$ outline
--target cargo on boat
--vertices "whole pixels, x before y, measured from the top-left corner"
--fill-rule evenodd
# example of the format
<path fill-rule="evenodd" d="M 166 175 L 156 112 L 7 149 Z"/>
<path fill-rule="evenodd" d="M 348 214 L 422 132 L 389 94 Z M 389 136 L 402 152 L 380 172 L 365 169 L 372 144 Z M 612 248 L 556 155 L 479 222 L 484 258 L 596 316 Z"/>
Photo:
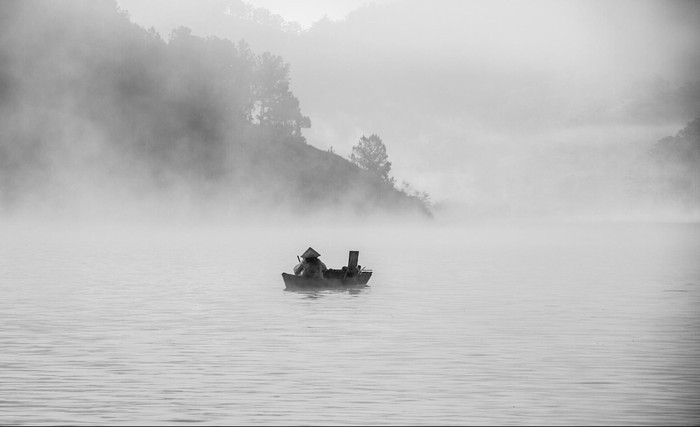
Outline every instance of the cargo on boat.
<path fill-rule="evenodd" d="M 338 289 L 367 287 L 367 284 L 372 275 L 372 271 L 358 265 L 359 255 L 359 251 L 349 251 L 348 265 L 338 269 L 328 269 L 324 271 L 322 277 L 305 277 L 303 274 L 299 275 L 284 273 L 282 275 L 286 289 Z"/>

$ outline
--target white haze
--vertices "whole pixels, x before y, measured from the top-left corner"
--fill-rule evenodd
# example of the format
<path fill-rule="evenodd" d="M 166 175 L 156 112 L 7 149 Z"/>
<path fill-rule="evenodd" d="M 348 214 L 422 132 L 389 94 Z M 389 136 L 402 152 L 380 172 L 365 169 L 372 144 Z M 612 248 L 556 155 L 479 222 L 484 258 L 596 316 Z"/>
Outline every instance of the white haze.
<path fill-rule="evenodd" d="M 333 22 L 321 21 L 284 44 L 274 37 L 240 34 L 232 27 L 202 25 L 210 12 L 202 3 L 119 0 L 120 5 L 131 12 L 134 21 L 146 27 L 152 25 L 165 34 L 177 25 L 190 26 L 197 35 L 247 39 L 256 51 L 271 50 L 291 64 L 291 84 L 313 126 L 304 132 L 311 145 L 347 156 L 361 135 L 377 133 L 386 145 L 395 178 L 429 194 L 438 207 L 479 212 L 625 217 L 666 215 L 668 208 L 644 205 L 645 213 L 624 194 L 624 178 L 631 166 L 659 139 L 674 134 L 694 117 L 666 117 L 662 108 L 657 115 L 641 117 L 628 107 L 653 96 L 656 86 L 667 84 L 674 88 L 699 79 L 700 63 L 700 8 L 697 3 L 680 1 L 466 1 L 462 0 L 374 2 L 296 2 L 285 9 L 272 2 L 249 2 L 257 7 L 267 7 L 287 20 L 326 15 Z M 352 5 L 358 9 L 339 18 L 340 11 Z"/>
<path fill-rule="evenodd" d="M 305 29 L 307 29 L 317 22 L 325 18 L 333 20 L 341 20 L 349 13 L 358 8 L 370 4 L 384 4 L 398 1 L 396 0 L 376 0 L 372 1 L 364 0 L 305 0 L 301 1 L 279 0 L 253 0 L 248 2 L 249 4 L 267 9 L 274 13 L 284 17 L 285 20 L 297 22 Z"/>
<path fill-rule="evenodd" d="M 696 1 L 621 1 L 536 0 L 519 2 L 447 0 L 434 1 L 324 2 L 249 2 L 258 7 L 268 7 L 286 20 L 305 19 L 303 32 L 295 34 L 268 29 L 252 32 L 226 19 L 219 0 L 117 0 L 138 26 L 155 28 L 166 40 L 170 31 L 181 25 L 191 27 L 195 35 L 247 40 L 254 52 L 272 51 L 291 65 L 291 88 L 312 124 L 304 133 L 310 145 L 348 157 L 361 135 L 379 134 L 386 145 L 394 178 L 430 195 L 441 218 L 504 216 L 598 218 L 697 218 L 698 212 L 679 211 L 676 207 L 635 201 L 625 189 L 628 172 L 657 140 L 676 133 L 694 116 L 672 114 L 653 102 L 656 92 L 665 85 L 675 88 L 700 79 L 700 7 Z M 111 217 L 116 220 L 146 217 L 150 221 L 197 216 L 208 220 L 283 221 L 292 215 L 279 207 L 257 206 L 246 216 L 235 207 L 254 203 L 257 194 L 213 195 L 206 204 L 196 197 L 207 194 L 207 188 L 153 188 L 145 184 L 138 163 L 114 176 L 111 165 L 117 162 L 100 132 L 84 122 L 72 120 L 68 105 L 64 116 L 39 120 L 49 133 L 58 128 L 51 161 L 59 165 L 46 192 L 26 191 L 23 214 L 45 217 Z M 42 65 L 69 69 L 73 64 L 55 64 L 56 49 L 46 42 Z M 640 115 L 634 104 L 650 100 L 653 109 Z M 29 38 L 35 31 L 22 27 L 18 39 Z M 78 150 L 73 147 L 76 135 L 85 142 Z M 13 121 L 14 112 L 1 120 Z"/>
<path fill-rule="evenodd" d="M 73 101 L 124 98 L 101 83 L 104 74 L 138 71 L 151 62 L 103 65 L 134 45 L 86 43 L 79 33 L 70 49 L 98 46 L 99 73 L 61 59 L 61 45 L 22 21 L 0 36 L 0 168 L 10 165 L 9 197 L 12 210 L 0 203 L 0 403 L 0 424 L 210 424 L 464 424 L 698 424 L 700 263 L 700 205 L 687 208 L 632 196 L 628 177 L 659 139 L 674 135 L 700 112 L 674 110 L 656 100 L 660 90 L 700 80 L 700 1 L 597 0 L 381 0 L 371 5 L 363 0 L 250 0 L 290 20 L 303 20 L 300 33 L 236 25 L 218 7 L 228 0 L 115 0 L 141 28 L 155 27 L 165 41 L 178 25 L 190 27 L 195 35 L 247 40 L 256 54 L 271 50 L 291 65 L 291 88 L 313 126 L 303 131 L 309 145 L 347 157 L 360 137 L 378 134 L 386 145 L 393 177 L 431 195 L 435 217 L 357 212 L 344 205 L 317 214 L 286 202 L 295 197 L 274 173 L 256 188 L 244 174 L 257 166 L 269 171 L 283 162 L 230 169 L 230 182 L 243 182 L 239 189 L 208 179 L 186 143 L 172 148 L 172 159 L 156 151 L 160 145 L 141 147 L 74 114 Z M 331 269 L 345 265 L 349 250 L 360 251 L 360 264 L 374 271 L 369 288 L 358 292 L 285 292 L 281 272 L 291 272 L 300 254 L 311 245 Z M 2 64 L 8 51 L 17 65 L 29 56 L 58 76 L 72 74 L 86 93 L 70 94 L 64 107 L 32 109 L 59 78 L 27 67 L 8 71 Z M 41 161 L 2 157 L 24 130 L 48 146 Z M 3 105 L 4 72 L 18 79 L 28 100 Z M 153 108 L 154 117 L 143 121 L 145 127 L 170 118 L 168 109 Z M 168 87 L 190 108 L 189 87 Z M 425 268 L 428 254 L 440 257 L 440 268 Z M 128 102 L 105 113 L 128 116 Z M 220 155 L 238 166 L 234 147 Z M 337 202 L 358 200 L 359 194 L 340 194 Z M 172 168 L 154 168 L 153 161 L 172 161 Z M 692 224 L 655 224 L 651 221 L 696 222 Z M 41 47 L 28 56 L 26 46 Z"/>

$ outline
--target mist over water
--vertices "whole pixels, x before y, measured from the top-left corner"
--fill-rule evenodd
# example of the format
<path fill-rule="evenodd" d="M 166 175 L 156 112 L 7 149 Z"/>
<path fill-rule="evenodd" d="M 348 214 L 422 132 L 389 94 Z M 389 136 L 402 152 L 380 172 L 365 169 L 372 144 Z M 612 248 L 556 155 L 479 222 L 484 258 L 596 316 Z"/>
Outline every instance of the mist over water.
<path fill-rule="evenodd" d="M 7 0 L 0 2 L 0 337 L 0 424 L 355 425 L 572 424 L 699 425 L 700 365 L 700 84 L 699 78 L 700 6 L 684 1 L 386 1 L 346 8 L 352 12 L 298 25 L 265 9 L 260 1 Z M 357 291 L 286 292 L 281 276 L 310 245 L 331 269 L 347 265 L 349 250 L 360 251 L 359 264 L 374 271 L 368 288 Z M 392 165 L 388 180 L 348 160 L 360 137 L 379 134 Z"/>
<path fill-rule="evenodd" d="M 700 382 L 698 317 L 700 233 L 696 225 L 560 225 L 500 226 L 422 229 L 398 227 L 230 228 L 222 227 L 40 230 L 33 228 L 4 230 L 0 254 L 0 343 L 2 422 L 10 424 L 259 424 L 263 425 L 334 424 L 495 424 L 588 425 L 592 424 L 695 425 L 700 419 L 696 403 Z M 368 288 L 358 291 L 285 292 L 280 272 L 290 272 L 298 254 L 311 244 L 330 267 L 345 265 L 348 250 L 360 250 L 360 264 L 375 271 Z"/>

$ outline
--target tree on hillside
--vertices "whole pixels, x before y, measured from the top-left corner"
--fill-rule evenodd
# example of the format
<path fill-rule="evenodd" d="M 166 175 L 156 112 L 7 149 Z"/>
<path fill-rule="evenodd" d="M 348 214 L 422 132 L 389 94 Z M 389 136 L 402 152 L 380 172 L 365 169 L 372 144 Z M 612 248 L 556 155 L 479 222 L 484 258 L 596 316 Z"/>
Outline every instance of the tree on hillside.
<path fill-rule="evenodd" d="M 430 199 L 430 195 L 424 191 L 420 191 L 414 188 L 410 183 L 406 181 L 402 181 L 401 187 L 399 191 L 409 197 L 419 200 L 422 205 L 428 210 L 430 210 L 432 203 Z"/>
<path fill-rule="evenodd" d="M 389 173 L 391 169 L 391 162 L 388 161 L 388 156 L 386 152 L 386 148 L 380 137 L 373 133 L 370 137 L 361 136 L 358 145 L 353 147 L 350 159 L 356 165 L 377 175 L 387 182 L 393 185 L 394 179 L 389 177 Z"/>
<path fill-rule="evenodd" d="M 688 124 L 674 136 L 665 137 L 658 141 L 635 166 L 628 177 L 629 190 L 635 194 L 649 196 L 658 201 L 669 202 L 680 202 L 687 206 L 696 208 L 700 206 L 700 117 L 688 123 Z"/>
<path fill-rule="evenodd" d="M 689 170 L 700 170 L 700 118 L 697 118 L 690 122 L 673 137 L 666 137 L 657 142 L 650 150 L 648 154 L 654 161 L 658 165 L 662 166 L 671 163 L 682 165 Z"/>
<path fill-rule="evenodd" d="M 274 136 L 306 143 L 301 130 L 311 126 L 310 118 L 302 114 L 298 99 L 290 90 L 289 64 L 284 62 L 281 57 L 265 52 L 256 59 L 256 77 L 253 93 L 254 98 L 251 113 L 251 120 L 264 128 L 272 130 Z"/>

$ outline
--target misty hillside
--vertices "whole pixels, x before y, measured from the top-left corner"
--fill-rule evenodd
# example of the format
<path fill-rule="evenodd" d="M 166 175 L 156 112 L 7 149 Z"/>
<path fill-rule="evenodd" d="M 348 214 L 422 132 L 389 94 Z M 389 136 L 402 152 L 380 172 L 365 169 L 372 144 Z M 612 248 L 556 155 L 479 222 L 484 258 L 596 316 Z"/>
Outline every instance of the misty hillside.
<path fill-rule="evenodd" d="M 311 119 L 302 113 L 300 100 L 290 91 L 290 66 L 282 57 L 266 52 L 255 52 L 243 41 L 234 42 L 224 38 L 195 36 L 187 27 L 178 27 L 165 39 L 156 31 L 137 26 L 114 0 L 29 0 L 0 2 L 0 205 L 6 211 L 17 209 L 73 209 L 101 203 L 106 210 L 134 201 L 155 204 L 167 201 L 182 205 L 209 206 L 231 212 L 270 208 L 304 214 L 337 210 L 358 214 L 381 212 L 429 214 L 425 203 L 335 154 L 311 146 L 301 132 L 311 126 Z"/>
<path fill-rule="evenodd" d="M 138 19 L 166 32 L 184 23 L 199 35 L 215 35 L 233 40 L 246 39 L 255 50 L 278 53 L 293 64 L 292 83 L 307 108 L 331 118 L 336 115 L 379 119 L 393 111 L 433 120 L 458 114 L 496 126 L 528 128 L 586 122 L 622 121 L 683 122 L 700 115 L 700 82 L 696 72 L 697 56 L 692 53 L 696 34 L 691 33 L 695 11 L 677 1 L 620 0 L 614 4 L 605 1 L 537 0 L 515 4 L 506 0 L 489 1 L 439 0 L 430 4 L 421 0 L 399 0 L 377 4 L 370 1 L 341 20 L 320 19 L 306 31 L 263 8 L 256 8 L 242 0 L 153 0 L 146 3 L 133 0 L 118 0 Z M 675 33 L 688 39 L 676 42 L 679 47 L 663 49 L 663 37 Z M 594 16 L 598 25 L 587 25 Z"/>
<path fill-rule="evenodd" d="M 620 1 L 540 0 L 527 1 L 404 0 L 369 2 L 339 20 L 321 19 L 302 30 L 280 16 L 242 0 L 154 0 L 150 2 L 119 0 L 132 14 L 132 19 L 166 34 L 184 22 L 196 35 L 248 40 L 255 51 L 272 51 L 292 63 L 290 85 L 314 123 L 304 134 L 315 146 L 347 156 L 360 133 L 379 133 L 390 150 L 394 176 L 430 193 L 437 212 L 443 207 L 458 208 L 461 216 L 620 216 L 640 214 L 640 205 L 648 209 L 646 192 L 629 184 L 638 159 L 658 140 L 677 131 L 700 115 L 700 81 L 697 74 L 700 9 L 694 2 L 643 0 Z M 659 209 L 666 209 L 672 199 L 654 197 Z"/>
<path fill-rule="evenodd" d="M 629 190 L 637 195 L 643 200 L 650 204 L 663 204 L 669 206 L 677 205 L 688 210 L 700 207 L 700 118 L 696 118 L 673 136 L 667 136 L 661 139 L 639 158 L 630 170 L 627 183 Z"/>

